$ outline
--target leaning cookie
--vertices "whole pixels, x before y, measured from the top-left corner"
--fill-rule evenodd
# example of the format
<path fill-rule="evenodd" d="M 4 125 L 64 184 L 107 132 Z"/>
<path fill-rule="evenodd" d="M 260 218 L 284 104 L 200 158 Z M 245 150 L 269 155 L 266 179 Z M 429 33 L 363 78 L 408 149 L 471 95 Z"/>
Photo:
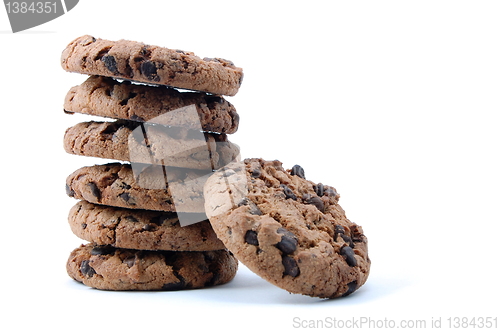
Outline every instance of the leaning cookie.
<path fill-rule="evenodd" d="M 196 213 L 204 214 L 203 186 L 206 180 L 206 172 L 186 169 L 166 168 L 159 165 L 136 165 L 116 163 L 111 163 L 102 165 L 86 166 L 75 171 L 66 178 L 66 193 L 71 197 L 97 204 L 135 209 L 144 209 L 148 210 Z M 182 199 L 175 200 L 171 192 L 171 186 L 177 186 L 176 195 Z M 165 169 L 168 169 L 169 178 L 167 183 L 165 176 Z M 200 220 L 207 219 L 204 215 Z"/>
<path fill-rule="evenodd" d="M 233 105 L 220 96 L 197 92 L 182 92 L 166 86 L 153 86 L 134 84 L 128 81 L 119 82 L 109 77 L 91 76 L 83 84 L 71 88 L 65 98 L 64 107 L 65 113 L 79 113 L 112 118 L 153 123 L 170 126 L 175 126 L 201 130 L 208 132 L 231 134 L 237 131 L 239 123 L 239 116 Z"/>
<path fill-rule="evenodd" d="M 368 277 L 370 265 L 367 248 L 367 240 L 361 227 L 347 219 L 344 211 L 338 203 L 339 196 L 333 187 L 306 180 L 303 168 L 296 165 L 290 170 L 285 170 L 280 161 L 267 161 L 260 159 L 247 159 L 243 162 L 234 163 L 214 173 L 206 182 L 204 191 L 206 212 L 217 235 L 238 260 L 258 275 L 289 292 L 324 298 L 332 298 L 346 296 L 352 293 L 364 284 Z"/>
<path fill-rule="evenodd" d="M 111 122 L 102 122 L 92 121 L 79 123 L 67 129 L 64 136 L 64 147 L 66 152 L 79 155 L 140 163 L 158 164 L 166 166 L 180 167 L 194 169 L 217 169 L 239 157 L 239 147 L 228 141 L 226 134 L 212 134 L 184 128 L 168 127 L 160 125 L 143 124 L 135 121 L 119 120 Z"/>
<path fill-rule="evenodd" d="M 117 248 L 110 246 L 100 246 L 93 244 L 85 244 L 71 252 L 66 265 L 69 276 L 75 280 L 93 288 L 104 290 L 159 290 L 168 291 L 203 288 L 227 283 L 233 279 L 237 271 L 238 262 L 231 253 L 225 250 L 194 252 L 166 251 L 147 251 Z"/>
<path fill-rule="evenodd" d="M 181 227 L 177 214 L 172 212 L 165 212 L 146 210 L 129 209 L 93 204 L 85 201 L 81 201 L 71 208 L 68 219 L 71 229 L 75 235 L 87 241 L 101 245 L 111 245 L 115 247 L 146 250 L 195 251 L 208 251 L 225 249 L 223 243 L 218 239 L 209 222 L 205 220 L 192 225 Z"/>
<path fill-rule="evenodd" d="M 216 94 L 233 96 L 237 93 L 243 78 L 243 72 L 241 68 L 235 66 L 231 61 L 220 58 L 201 58 L 190 52 L 149 45 L 138 42 L 125 40 L 113 41 L 98 39 L 88 35 L 84 35 L 72 41 L 63 51 L 61 57 L 61 66 L 67 71 L 91 75 L 107 76 L 140 82 L 167 85 L 180 88 L 201 91 Z"/>

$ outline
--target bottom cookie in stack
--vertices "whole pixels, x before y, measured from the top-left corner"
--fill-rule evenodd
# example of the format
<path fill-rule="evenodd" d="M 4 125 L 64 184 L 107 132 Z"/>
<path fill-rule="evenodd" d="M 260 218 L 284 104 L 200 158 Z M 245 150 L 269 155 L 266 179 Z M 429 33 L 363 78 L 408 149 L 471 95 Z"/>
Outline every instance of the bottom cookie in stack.
<path fill-rule="evenodd" d="M 103 290 L 162 290 L 167 291 L 202 288 L 226 283 L 233 279 L 237 270 L 237 261 L 231 253 L 225 249 L 213 251 L 152 251 L 116 248 L 111 246 L 101 246 L 90 243 L 81 246 L 72 252 L 67 263 L 68 274 L 74 279 L 88 286 Z"/>

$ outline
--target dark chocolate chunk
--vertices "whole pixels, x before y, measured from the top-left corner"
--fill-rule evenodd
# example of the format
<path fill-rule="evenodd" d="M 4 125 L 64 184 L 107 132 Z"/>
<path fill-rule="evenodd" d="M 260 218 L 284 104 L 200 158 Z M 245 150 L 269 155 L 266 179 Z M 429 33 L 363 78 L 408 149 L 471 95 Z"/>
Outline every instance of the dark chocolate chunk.
<path fill-rule="evenodd" d="M 343 226 L 339 225 L 335 225 L 335 239 L 338 234 L 344 234 L 345 232 L 345 230 Z"/>
<path fill-rule="evenodd" d="M 109 255 L 114 253 L 116 249 L 116 248 L 113 247 L 108 245 L 103 245 L 101 246 L 97 246 L 93 247 L 90 253 L 92 255 Z"/>
<path fill-rule="evenodd" d="M 318 196 L 314 196 L 306 195 L 302 198 L 304 199 L 304 203 L 314 205 L 319 211 L 324 212 L 325 210 L 324 204 L 322 200 Z"/>
<path fill-rule="evenodd" d="M 294 165 L 291 170 L 291 175 L 296 175 L 304 179 L 305 179 L 305 175 L 304 170 L 300 165 Z"/>
<path fill-rule="evenodd" d="M 136 258 L 135 256 L 131 256 L 126 258 L 123 260 L 123 263 L 127 265 L 130 268 L 135 264 Z"/>
<path fill-rule="evenodd" d="M 159 81 L 160 79 L 158 75 L 157 74 L 157 67 L 154 61 L 145 61 L 141 64 L 140 68 L 141 72 L 148 80 L 153 81 Z"/>
<path fill-rule="evenodd" d="M 246 197 L 243 199 L 242 199 L 238 205 L 238 207 L 241 206 L 247 206 L 249 207 L 249 211 L 248 212 L 253 215 L 262 215 L 262 212 L 256 204 Z"/>
<path fill-rule="evenodd" d="M 259 245 L 258 236 L 256 231 L 252 230 L 248 230 L 245 235 L 244 239 L 246 243 L 257 246 Z"/>
<path fill-rule="evenodd" d="M 299 267 L 298 267 L 297 263 L 293 257 L 289 256 L 283 256 L 282 259 L 282 263 L 284 267 L 284 275 L 288 275 L 292 277 L 297 277 L 300 273 Z"/>
<path fill-rule="evenodd" d="M 282 187 L 287 200 L 289 198 L 290 198 L 294 200 L 297 200 L 297 198 L 293 191 L 287 186 L 285 184 L 281 184 L 280 187 Z"/>
<path fill-rule="evenodd" d="M 343 297 L 347 296 L 353 293 L 357 288 L 357 281 L 353 281 L 347 284 L 348 288 L 348 290 L 341 296 Z"/>
<path fill-rule="evenodd" d="M 107 69 L 114 74 L 119 74 L 119 71 L 118 71 L 116 59 L 111 55 L 106 55 L 101 58 L 101 59 L 104 63 Z"/>
<path fill-rule="evenodd" d="M 354 248 L 354 244 L 352 238 L 344 234 L 341 234 L 342 239 L 350 246 L 348 247 Z"/>
<path fill-rule="evenodd" d="M 75 193 L 75 191 L 71 189 L 69 185 L 67 183 L 65 187 L 66 191 L 66 194 L 70 197 L 74 197 Z"/>
<path fill-rule="evenodd" d="M 318 184 L 314 186 L 314 189 L 317 195 L 320 197 L 324 195 L 324 185 L 322 183 L 318 183 Z"/>
<path fill-rule="evenodd" d="M 254 169 L 253 171 L 252 169 L 251 176 L 255 178 L 256 178 L 260 177 L 261 173 L 261 170 L 259 169 Z"/>
<path fill-rule="evenodd" d="M 333 197 L 337 196 L 337 192 L 332 188 L 327 188 L 324 192 L 324 194 L 330 197 Z"/>
<path fill-rule="evenodd" d="M 185 288 L 185 282 L 182 280 L 180 280 L 182 281 L 165 284 L 162 286 L 161 290 L 166 291 L 172 291 L 181 290 Z"/>
<path fill-rule="evenodd" d="M 85 276 L 89 278 L 91 278 L 96 272 L 89 264 L 89 260 L 85 260 L 81 262 L 80 267 L 80 272 Z"/>
<path fill-rule="evenodd" d="M 356 262 L 355 254 L 352 248 L 348 246 L 345 246 L 341 248 L 340 253 L 346 261 L 346 262 L 349 266 L 353 267 L 357 265 L 357 260 Z"/>
<path fill-rule="evenodd" d="M 283 234 L 279 243 L 276 244 L 276 247 L 285 254 L 290 254 L 294 252 L 296 250 L 298 242 L 294 234 L 284 228 L 280 228 L 277 232 Z"/>
<path fill-rule="evenodd" d="M 131 198 L 129 194 L 125 192 L 118 195 L 118 196 L 124 200 L 125 202 L 129 202 L 130 198 Z"/>
<path fill-rule="evenodd" d="M 87 184 L 90 189 L 93 196 L 95 196 L 98 201 L 100 201 L 101 197 L 101 193 L 97 185 L 93 182 L 90 182 Z"/>

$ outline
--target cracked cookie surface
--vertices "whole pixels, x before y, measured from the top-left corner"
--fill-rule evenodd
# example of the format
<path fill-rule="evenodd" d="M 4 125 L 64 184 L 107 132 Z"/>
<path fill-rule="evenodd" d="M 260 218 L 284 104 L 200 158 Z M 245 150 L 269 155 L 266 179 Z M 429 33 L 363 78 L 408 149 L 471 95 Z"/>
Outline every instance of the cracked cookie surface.
<path fill-rule="evenodd" d="M 347 219 L 344 211 L 338 203 L 339 196 L 334 187 L 306 180 L 303 168 L 297 165 L 288 170 L 284 170 L 280 161 L 267 161 L 256 158 L 230 164 L 214 173 L 207 181 L 204 188 L 206 213 L 217 235 L 238 260 L 254 272 L 270 282 L 290 292 L 323 298 L 332 298 L 346 296 L 354 292 L 366 282 L 371 264 L 368 254 L 367 239 L 361 227 Z"/>
<path fill-rule="evenodd" d="M 239 123 L 239 116 L 232 104 L 220 96 L 196 92 L 182 92 L 166 86 L 151 86 L 136 84 L 127 81 L 119 82 L 113 78 L 98 76 L 91 76 L 82 84 L 71 88 L 65 98 L 64 107 L 65 113 L 80 113 L 111 118 L 154 123 L 164 125 L 182 127 L 201 130 L 208 132 L 231 134 L 237 131 Z"/>
<path fill-rule="evenodd" d="M 71 230 L 80 238 L 99 245 L 111 245 L 115 247 L 143 250 L 197 251 L 218 250 L 225 249 L 223 243 L 218 239 L 209 222 L 205 220 L 192 225 L 181 227 L 177 214 L 157 211 L 119 208 L 94 204 L 84 201 L 80 201 L 71 208 L 68 219 Z"/>
<path fill-rule="evenodd" d="M 241 85 L 243 78 L 243 72 L 241 68 L 235 66 L 231 61 L 220 58 L 200 58 L 193 53 L 146 44 L 139 42 L 124 40 L 112 41 L 98 38 L 88 35 L 84 35 L 73 40 L 63 51 L 61 57 L 61 66 L 67 71 L 85 74 L 112 77 L 146 83 L 166 85 L 186 89 L 208 92 L 208 93 L 232 96 L 236 94 Z"/>
<path fill-rule="evenodd" d="M 223 284 L 232 280 L 237 272 L 238 262 L 230 252 L 226 250 L 192 252 L 176 251 L 149 251 L 117 248 L 110 246 L 100 246 L 90 243 L 81 246 L 72 251 L 66 264 L 67 272 L 71 278 L 88 286 L 103 290 L 159 290 L 168 291 L 203 288 Z"/>

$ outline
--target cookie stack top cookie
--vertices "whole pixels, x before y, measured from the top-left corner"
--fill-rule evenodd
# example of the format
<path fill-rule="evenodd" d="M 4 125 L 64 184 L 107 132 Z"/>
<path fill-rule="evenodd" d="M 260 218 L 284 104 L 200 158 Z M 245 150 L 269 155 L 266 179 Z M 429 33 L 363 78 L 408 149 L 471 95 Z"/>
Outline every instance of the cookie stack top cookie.
<path fill-rule="evenodd" d="M 235 66 L 231 61 L 220 58 L 201 58 L 190 52 L 165 48 L 127 40 L 112 41 L 101 39 L 97 39 L 89 35 L 84 35 L 71 42 L 62 53 L 61 62 L 62 66 L 65 70 L 84 74 L 105 76 L 147 83 L 167 85 L 180 88 L 207 92 L 213 94 L 233 96 L 238 92 L 243 80 L 243 72 L 241 68 Z"/>

